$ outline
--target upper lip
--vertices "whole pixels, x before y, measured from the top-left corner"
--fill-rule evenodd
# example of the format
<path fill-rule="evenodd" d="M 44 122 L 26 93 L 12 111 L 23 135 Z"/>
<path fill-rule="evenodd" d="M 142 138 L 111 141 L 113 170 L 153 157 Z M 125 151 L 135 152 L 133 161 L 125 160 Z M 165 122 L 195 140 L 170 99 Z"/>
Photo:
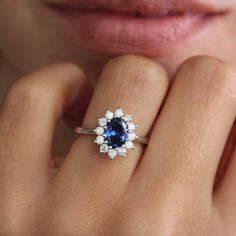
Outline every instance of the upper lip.
<path fill-rule="evenodd" d="M 46 0 L 49 5 L 53 7 L 74 9 L 86 11 L 95 10 L 105 10 L 115 12 L 123 13 L 141 15 L 139 16 L 157 14 L 162 15 L 166 15 L 170 13 L 184 13 L 188 12 L 195 13 L 208 13 L 215 14 L 224 13 L 227 9 L 220 9 L 216 6 L 211 3 L 206 3 L 206 1 L 200 0 L 164 0 L 166 1 L 158 0 L 118 0 L 114 1 L 108 0 L 56 0 Z"/>

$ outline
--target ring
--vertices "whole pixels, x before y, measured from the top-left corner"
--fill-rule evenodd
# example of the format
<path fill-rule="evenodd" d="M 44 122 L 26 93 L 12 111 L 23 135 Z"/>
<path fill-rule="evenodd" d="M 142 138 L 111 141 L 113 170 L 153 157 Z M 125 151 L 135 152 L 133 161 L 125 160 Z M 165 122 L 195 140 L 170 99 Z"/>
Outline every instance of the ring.
<path fill-rule="evenodd" d="M 135 131 L 138 126 L 132 122 L 132 115 L 123 113 L 125 112 L 121 108 L 117 108 L 114 112 L 106 111 L 104 117 L 98 119 L 98 127 L 94 129 L 89 128 L 85 128 L 79 127 L 75 128 L 75 133 L 81 135 L 81 134 L 96 135 L 95 141 L 94 142 L 100 146 L 100 153 L 107 153 L 109 158 L 112 160 L 118 156 L 125 157 L 128 150 L 134 149 L 134 142 L 138 142 L 145 145 L 148 143 L 148 139 L 140 137 L 136 135 Z"/>

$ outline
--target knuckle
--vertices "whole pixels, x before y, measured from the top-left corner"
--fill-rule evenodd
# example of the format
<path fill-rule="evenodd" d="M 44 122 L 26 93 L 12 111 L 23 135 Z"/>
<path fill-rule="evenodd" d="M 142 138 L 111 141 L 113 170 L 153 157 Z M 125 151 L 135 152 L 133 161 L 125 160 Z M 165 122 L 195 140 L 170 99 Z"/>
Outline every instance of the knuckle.
<path fill-rule="evenodd" d="M 42 110 L 42 108 L 47 106 L 48 104 L 48 99 L 51 97 L 55 96 L 49 84 L 43 83 L 41 83 L 37 81 L 33 81 L 33 77 L 32 79 L 31 76 L 27 76 L 15 82 L 10 88 L 6 97 L 5 104 L 6 107 L 18 113 L 27 113 L 34 111 Z"/>
<path fill-rule="evenodd" d="M 187 60 L 180 68 L 177 74 L 183 79 L 188 80 L 185 82 L 189 82 L 196 88 L 200 90 L 198 91 L 204 92 L 204 91 L 211 94 L 220 96 L 220 95 L 229 97 L 236 100 L 236 71 L 229 65 L 227 63 L 209 56 L 197 56 Z"/>
<path fill-rule="evenodd" d="M 198 67 L 205 64 L 213 64 L 219 62 L 219 60 L 215 58 L 210 56 L 200 55 L 199 56 L 195 56 L 187 59 L 183 64 L 183 66 L 195 68 L 195 67 L 199 68 Z"/>
<path fill-rule="evenodd" d="M 75 74 L 79 74 L 83 73 L 82 69 L 77 65 L 71 62 L 64 62 L 60 63 L 57 63 L 43 67 L 38 69 L 32 73 L 24 77 L 29 77 L 33 76 L 36 77 L 40 77 L 38 76 L 42 74 L 40 73 L 45 73 L 45 72 L 49 73 L 51 72 L 55 74 L 56 73 L 61 73 L 65 72 Z"/>
<path fill-rule="evenodd" d="M 84 77 L 84 72 L 82 70 L 79 66 L 73 63 L 69 62 L 64 62 L 66 63 L 59 63 L 54 65 L 56 68 L 54 69 L 61 69 L 67 71 L 69 71 L 74 74 L 80 74 L 78 75 L 82 74 Z"/>
<path fill-rule="evenodd" d="M 52 73 L 55 77 L 55 73 L 60 75 L 58 79 L 63 78 L 63 74 L 68 74 L 72 75 L 68 78 L 74 78 L 76 77 L 85 78 L 84 72 L 76 65 L 72 63 L 62 63 L 60 64 L 55 64 L 51 66 L 37 70 L 31 74 L 26 75 L 21 78 L 14 83 L 10 88 L 6 96 L 4 104 L 4 108 L 8 108 L 11 111 L 15 110 L 16 111 L 25 114 L 33 114 L 32 111 L 38 112 L 54 110 L 56 104 L 60 107 L 63 99 L 63 90 L 62 86 L 56 86 L 52 80 L 48 79 L 42 79 L 46 76 L 50 77 Z"/>
<path fill-rule="evenodd" d="M 112 74 L 113 81 L 118 80 L 117 82 L 130 83 L 132 84 L 128 86 L 138 87 L 143 89 L 155 87 L 155 88 L 161 84 L 166 88 L 168 84 L 168 79 L 166 71 L 163 67 L 152 60 L 141 56 L 131 55 L 122 56 L 116 57 L 110 60 L 106 65 L 104 69 L 104 74 L 107 74 L 109 78 Z M 128 78 L 126 80 L 120 78 Z"/>
<path fill-rule="evenodd" d="M 214 80 L 218 78 L 216 71 L 217 72 L 225 68 L 225 63 L 219 60 L 209 56 L 196 56 L 185 61 L 181 67 L 180 66 L 179 73 L 177 74 L 186 75 L 182 77 L 184 77 L 188 79 L 194 78 L 196 81 L 200 81 L 201 78 L 203 82 L 205 81 L 208 83 L 207 81 Z M 191 76 L 185 76 L 187 75 L 193 75 Z M 198 79 L 197 79 L 193 77 L 198 77 Z"/>

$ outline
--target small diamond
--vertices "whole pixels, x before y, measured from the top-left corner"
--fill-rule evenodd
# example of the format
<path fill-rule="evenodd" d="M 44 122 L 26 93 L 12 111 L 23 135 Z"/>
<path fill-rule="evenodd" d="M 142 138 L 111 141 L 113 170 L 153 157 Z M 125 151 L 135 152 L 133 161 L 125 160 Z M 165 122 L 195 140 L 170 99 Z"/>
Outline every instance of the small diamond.
<path fill-rule="evenodd" d="M 117 151 L 119 156 L 124 157 L 126 156 L 126 152 L 127 152 L 125 148 L 118 148 Z"/>
<path fill-rule="evenodd" d="M 128 115 L 125 115 L 124 119 L 129 122 L 130 121 L 132 120 L 132 115 L 126 114 Z"/>
<path fill-rule="evenodd" d="M 117 155 L 117 151 L 113 149 L 111 149 L 108 151 L 108 155 L 110 159 L 114 159 Z"/>
<path fill-rule="evenodd" d="M 104 129 L 101 127 L 97 127 L 95 130 L 96 134 L 98 135 L 102 135 L 104 133 Z"/>
<path fill-rule="evenodd" d="M 106 118 L 102 118 L 98 120 L 99 125 L 103 127 L 106 126 L 107 123 L 107 119 Z"/>
<path fill-rule="evenodd" d="M 109 149 L 108 145 L 104 144 L 105 145 L 100 146 L 100 152 L 103 153 L 107 153 Z"/>
<path fill-rule="evenodd" d="M 136 128 L 135 124 L 133 123 L 129 123 L 128 126 L 130 131 L 134 131 Z"/>
<path fill-rule="evenodd" d="M 104 137 L 102 136 L 97 136 L 95 140 L 95 144 L 96 142 L 99 146 L 100 145 L 104 143 Z"/>
<path fill-rule="evenodd" d="M 134 141 L 136 138 L 136 134 L 134 133 L 129 133 L 128 136 L 130 141 Z"/>
<path fill-rule="evenodd" d="M 113 112 L 109 111 L 107 111 L 105 115 L 106 118 L 110 120 L 114 117 L 114 116 Z"/>
<path fill-rule="evenodd" d="M 128 141 L 125 143 L 125 147 L 128 149 L 133 149 L 134 147 L 134 146 L 133 142 L 129 141 Z"/>
<path fill-rule="evenodd" d="M 115 117 L 122 117 L 124 114 L 123 110 L 120 108 L 116 110 L 115 113 Z"/>

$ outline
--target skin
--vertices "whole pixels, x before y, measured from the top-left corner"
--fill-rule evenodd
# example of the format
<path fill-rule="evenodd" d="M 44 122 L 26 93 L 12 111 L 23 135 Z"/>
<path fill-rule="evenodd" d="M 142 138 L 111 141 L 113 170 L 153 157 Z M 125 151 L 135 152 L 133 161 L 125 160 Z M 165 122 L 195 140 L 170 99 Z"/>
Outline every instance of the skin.
<path fill-rule="evenodd" d="M 0 52 L 1 80 L 0 141 L 0 235 L 40 235 L 125 235 L 196 236 L 201 235 L 232 236 L 236 234 L 235 218 L 236 214 L 235 186 L 236 178 L 235 120 L 236 114 L 236 60 L 234 50 L 236 3 L 228 1 L 231 10 L 225 18 L 219 31 L 222 35 L 210 35 L 203 41 L 193 47 L 176 47 L 175 56 L 170 59 L 168 53 L 157 58 L 148 58 L 136 55 L 128 55 L 111 58 L 91 52 L 82 46 L 80 53 L 74 53 L 72 46 L 58 36 L 57 29 L 50 28 L 50 19 L 40 17 L 44 14 L 39 1 L 20 0 L 13 4 L 6 0 L 1 0 L 0 17 Z M 141 124 L 138 130 L 140 136 L 151 135 L 148 146 L 139 145 L 124 159 L 118 158 L 113 162 L 100 155 L 90 136 L 79 137 L 72 142 L 72 135 L 64 135 L 65 142 L 72 143 L 63 160 L 57 164 L 52 153 L 53 135 L 60 117 L 65 116 L 67 125 L 72 127 L 81 121 L 83 127 L 95 127 L 97 118 L 103 115 L 106 109 L 115 110 L 118 106 L 134 115 L 135 123 Z M 205 53 L 212 56 L 192 56 Z"/>

